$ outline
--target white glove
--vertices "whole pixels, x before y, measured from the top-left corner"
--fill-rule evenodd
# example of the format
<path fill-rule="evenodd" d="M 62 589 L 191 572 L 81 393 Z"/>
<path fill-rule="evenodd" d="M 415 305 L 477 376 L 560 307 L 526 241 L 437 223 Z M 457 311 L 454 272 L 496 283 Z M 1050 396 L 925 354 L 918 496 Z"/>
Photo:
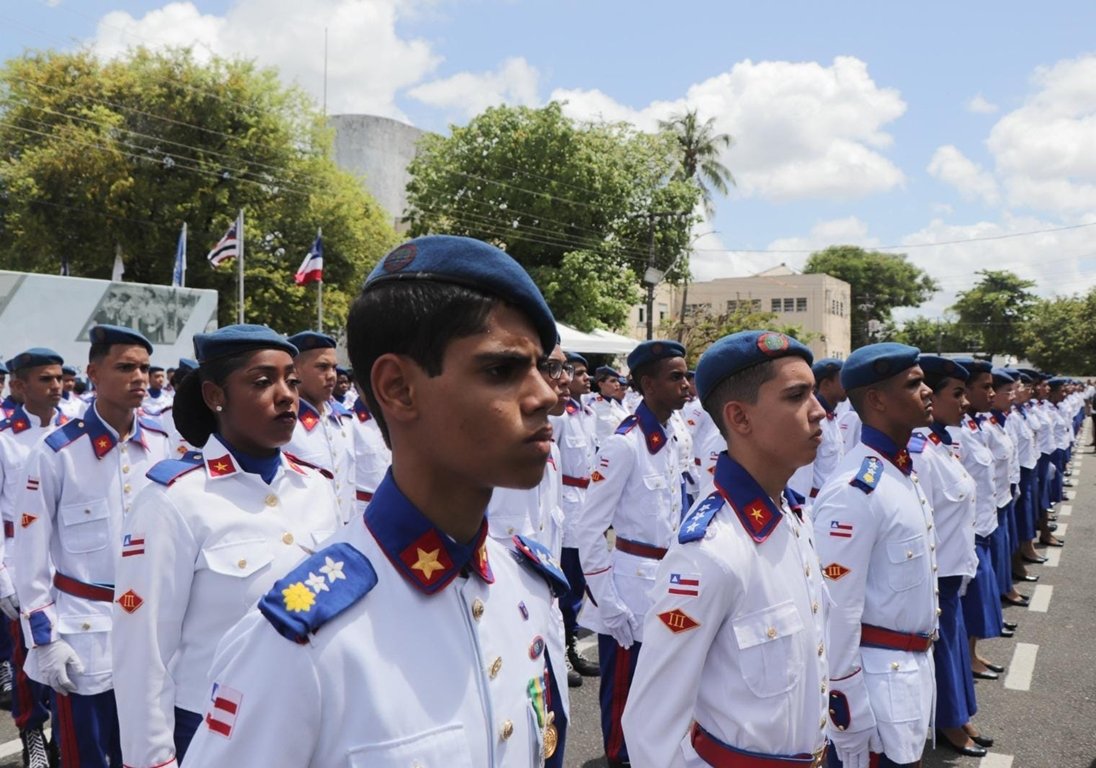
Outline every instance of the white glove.
<path fill-rule="evenodd" d="M 0 597 L 0 610 L 6 617 L 12 621 L 19 621 L 20 618 L 19 603 L 16 593 Z"/>
<path fill-rule="evenodd" d="M 599 613 L 609 633 L 621 647 L 627 649 L 633 645 L 639 626 L 634 614 L 622 603 L 609 604 L 599 603 Z"/>
<path fill-rule="evenodd" d="M 829 737 L 838 758 L 844 768 L 869 768 L 870 752 L 882 753 L 882 744 L 875 727 L 856 732 L 839 731 L 835 729 L 830 729 Z"/>
<path fill-rule="evenodd" d="M 64 695 L 75 693 L 76 687 L 69 677 L 70 672 L 76 674 L 83 672 L 83 666 L 74 650 L 64 641 L 59 639 L 47 644 L 37 646 L 29 650 L 25 668 L 37 671 L 36 681 L 50 687 Z"/>

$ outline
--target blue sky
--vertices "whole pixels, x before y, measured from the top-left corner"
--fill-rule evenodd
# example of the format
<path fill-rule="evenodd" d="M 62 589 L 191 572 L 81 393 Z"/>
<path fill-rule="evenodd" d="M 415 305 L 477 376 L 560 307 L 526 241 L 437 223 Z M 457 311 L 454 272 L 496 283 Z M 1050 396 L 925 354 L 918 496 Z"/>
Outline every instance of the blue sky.
<path fill-rule="evenodd" d="M 694 270 L 699 278 L 750 273 L 783 262 L 800 267 L 809 250 L 842 241 L 873 247 L 902 244 L 912 260 L 938 278 L 944 290 L 920 311 L 937 316 L 985 268 L 1009 268 L 1037 281 L 1040 294 L 1070 293 L 1096 286 L 1096 227 L 1049 231 L 1096 221 L 1096 6 L 1079 2 L 1036 6 L 1012 2 L 920 3 L 675 3 L 548 0 L 193 0 L 189 2 L 19 0 L 0 9 L 0 54 L 8 58 L 30 48 L 92 46 L 104 56 L 118 55 L 129 45 L 193 44 L 196 49 L 257 58 L 320 98 L 324 26 L 330 28 L 330 111 L 382 113 L 434 131 L 465 120 L 490 103 L 540 104 L 561 97 L 575 118 L 630 119 L 643 129 L 689 105 L 738 140 L 725 159 L 740 184 L 699 231 L 719 232 L 699 239 Z M 951 240 L 966 241 L 944 246 L 918 247 Z"/>

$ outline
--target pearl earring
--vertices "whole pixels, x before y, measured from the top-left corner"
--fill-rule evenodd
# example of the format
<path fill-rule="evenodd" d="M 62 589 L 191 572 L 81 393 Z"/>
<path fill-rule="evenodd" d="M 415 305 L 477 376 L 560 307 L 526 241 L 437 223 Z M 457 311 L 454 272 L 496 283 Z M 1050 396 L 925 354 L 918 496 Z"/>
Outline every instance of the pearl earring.
<path fill-rule="evenodd" d="M 218 405 L 214 407 L 217 412 L 221 412 L 223 411 L 223 407 L 221 405 Z"/>

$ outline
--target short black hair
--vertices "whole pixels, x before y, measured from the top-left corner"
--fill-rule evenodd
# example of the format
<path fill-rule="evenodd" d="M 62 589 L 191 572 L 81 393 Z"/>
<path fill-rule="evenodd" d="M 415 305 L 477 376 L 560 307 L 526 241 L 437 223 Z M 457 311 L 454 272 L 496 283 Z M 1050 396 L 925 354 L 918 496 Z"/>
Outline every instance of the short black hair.
<path fill-rule="evenodd" d="M 115 344 L 111 342 L 96 342 L 91 344 L 88 357 L 89 363 L 96 363 L 102 361 L 110 352 L 111 347 Z"/>
<path fill-rule="evenodd" d="M 761 386 L 770 380 L 775 376 L 774 360 L 768 360 L 744 369 L 721 381 L 701 404 L 715 423 L 725 440 L 728 436 L 725 426 L 722 422 L 722 410 L 727 403 L 734 401 L 752 404 L 756 403 Z"/>
<path fill-rule="evenodd" d="M 218 428 L 217 416 L 206 404 L 202 395 L 202 382 L 210 381 L 223 388 L 228 377 L 232 372 L 244 366 L 259 349 L 251 349 L 240 353 L 203 362 L 197 370 L 190 371 L 177 385 L 172 405 L 175 427 L 185 440 L 192 445 L 199 448 L 205 445 L 209 438 Z"/>
<path fill-rule="evenodd" d="M 375 361 L 384 354 L 398 354 L 408 356 L 431 377 L 440 376 L 445 352 L 451 341 L 483 332 L 490 311 L 503 301 L 498 298 L 464 286 L 430 280 L 410 281 L 387 281 L 363 290 L 350 308 L 347 321 L 347 349 L 353 371 L 361 372 L 357 383 L 386 443 L 390 447 L 388 428 L 372 389 L 371 372 Z"/>

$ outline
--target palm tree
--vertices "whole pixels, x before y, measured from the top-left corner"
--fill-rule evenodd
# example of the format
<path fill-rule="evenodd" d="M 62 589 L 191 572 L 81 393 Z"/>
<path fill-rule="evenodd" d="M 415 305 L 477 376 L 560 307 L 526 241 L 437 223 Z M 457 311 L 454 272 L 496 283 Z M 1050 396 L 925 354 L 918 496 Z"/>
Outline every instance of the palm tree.
<path fill-rule="evenodd" d="M 726 195 L 729 186 L 736 183 L 731 171 L 720 161 L 720 152 L 731 147 L 735 139 L 729 134 L 715 133 L 714 117 L 700 123 L 695 109 L 659 122 L 660 129 L 671 133 L 677 141 L 681 153 L 679 173 L 681 178 L 694 180 L 700 188 L 707 213 L 712 213 L 712 189 Z"/>

